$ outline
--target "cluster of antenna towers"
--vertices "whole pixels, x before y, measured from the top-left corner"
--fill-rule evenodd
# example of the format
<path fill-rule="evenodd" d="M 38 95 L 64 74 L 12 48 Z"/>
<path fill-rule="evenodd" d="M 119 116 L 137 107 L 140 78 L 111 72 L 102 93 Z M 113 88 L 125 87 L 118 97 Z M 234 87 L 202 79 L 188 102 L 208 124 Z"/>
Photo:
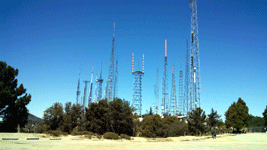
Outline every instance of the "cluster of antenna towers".
<path fill-rule="evenodd" d="M 169 98 L 168 89 L 168 75 L 167 50 L 167 40 L 165 40 L 164 72 L 162 82 L 162 101 L 160 106 L 159 101 L 159 69 L 157 66 L 157 78 L 156 85 L 154 85 L 155 101 L 153 105 L 156 114 L 170 114 L 175 116 L 179 115 L 186 116 L 193 110 L 198 106 L 200 108 L 200 68 L 199 51 L 198 30 L 197 11 L 197 7 L 196 0 L 190 0 L 193 2 L 190 4 L 191 12 L 191 28 L 190 43 L 188 43 L 188 39 L 186 40 L 187 46 L 186 62 L 185 71 L 185 76 L 183 76 L 182 66 L 182 62 L 180 62 L 179 83 L 179 95 L 177 101 L 176 90 L 174 68 L 172 65 L 172 76 L 171 93 Z M 105 97 L 108 101 L 112 101 L 116 97 L 117 93 L 118 62 L 118 59 L 114 67 L 114 48 L 115 24 L 114 22 L 113 30 L 112 47 L 111 60 L 109 70 L 109 74 L 106 82 L 105 91 Z M 132 106 L 136 108 L 136 113 L 141 116 L 142 106 L 142 78 L 144 74 L 144 52 L 143 55 L 142 71 L 134 71 L 134 52 L 132 52 L 132 73 L 134 77 L 133 88 L 133 93 Z M 81 104 L 85 107 L 87 100 L 86 96 L 87 90 L 87 83 L 90 83 L 88 101 L 88 106 L 92 101 L 93 74 L 93 68 L 92 70 L 91 81 L 82 81 L 85 83 L 84 94 Z M 104 80 L 102 78 L 102 63 L 101 65 L 100 78 L 95 81 L 96 86 L 95 93 L 95 103 L 102 99 L 102 84 Z M 80 93 L 79 89 L 80 87 L 80 70 L 77 91 L 77 103 L 79 103 L 78 101 Z M 190 45 L 190 49 L 188 49 L 188 45 Z"/>

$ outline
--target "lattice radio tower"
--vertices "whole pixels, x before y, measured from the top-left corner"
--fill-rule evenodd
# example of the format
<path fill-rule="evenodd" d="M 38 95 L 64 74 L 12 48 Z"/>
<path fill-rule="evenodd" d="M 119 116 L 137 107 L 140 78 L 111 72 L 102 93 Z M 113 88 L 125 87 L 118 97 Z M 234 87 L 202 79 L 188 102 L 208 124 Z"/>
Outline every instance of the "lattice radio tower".
<path fill-rule="evenodd" d="M 96 91 L 96 95 L 95 102 L 99 102 L 100 99 L 101 101 L 102 97 L 102 85 L 103 81 L 102 76 L 102 63 L 101 63 L 100 78 L 96 80 L 96 87 L 97 85 Z"/>
<path fill-rule="evenodd" d="M 155 106 L 156 104 L 155 110 L 155 114 L 159 114 L 159 87 L 158 83 L 159 73 L 159 69 L 157 66 L 157 78 L 156 85 L 154 85 L 154 89 L 155 99 Z"/>
<path fill-rule="evenodd" d="M 93 68 L 92 71 L 90 84 L 89 93 L 88 101 L 88 105 L 90 105 L 92 101 L 92 95 L 93 91 L 92 93 L 93 83 Z"/>
<path fill-rule="evenodd" d="M 80 69 L 79 71 L 79 76 L 77 89 L 76 94 L 77 94 L 76 101 L 77 101 L 76 104 L 78 104 L 78 101 L 80 93 L 79 89 L 80 87 Z"/>
<path fill-rule="evenodd" d="M 141 86 L 142 84 L 141 80 L 142 82 L 142 77 L 144 74 L 144 52 L 143 55 L 143 60 L 142 71 L 134 71 L 134 52 L 132 52 L 132 74 L 134 75 L 133 92 L 133 101 L 132 106 L 136 108 L 137 109 L 136 111 L 137 115 L 139 112 L 139 116 L 141 116 L 142 104 L 142 90 Z"/>
<path fill-rule="evenodd" d="M 89 81 L 85 81 L 87 80 L 83 81 L 85 83 L 84 94 L 82 106 L 83 106 L 84 114 L 85 112 L 85 111 L 86 103 L 85 105 L 86 99 L 87 85 L 88 82 L 91 82 Z"/>
<path fill-rule="evenodd" d="M 109 70 L 109 74 L 107 82 L 107 92 L 106 99 L 107 97 L 108 101 L 112 101 L 114 97 L 114 92 L 113 94 L 114 90 L 113 88 L 114 80 L 113 82 L 114 78 L 114 43 L 115 37 L 114 39 L 115 33 L 115 24 L 114 22 L 113 31 L 112 46 L 111 60 Z"/>
<path fill-rule="evenodd" d="M 117 79 L 118 81 L 118 60 L 116 60 L 115 71 L 114 85 L 114 95 L 113 96 L 115 99 L 118 93 L 118 89 L 117 91 L 118 85 L 117 81 L 118 83 Z"/>
<path fill-rule="evenodd" d="M 190 48 L 191 64 L 189 74 L 190 79 L 189 77 L 190 85 L 189 83 L 190 93 L 190 105 L 189 107 L 190 111 L 194 110 L 197 106 L 198 104 L 200 108 L 200 88 L 201 90 L 200 83 L 200 68 L 199 49 L 198 28 L 197 11 L 197 4 L 196 0 L 190 0 L 193 2 L 190 4 L 191 12 L 191 39 Z"/>
<path fill-rule="evenodd" d="M 184 96 L 183 87 L 184 89 L 183 84 L 183 76 L 182 65 L 182 61 L 180 62 L 180 66 L 179 81 L 179 106 L 178 104 L 179 108 L 178 111 L 179 109 L 179 114 L 184 115 Z"/>
<path fill-rule="evenodd" d="M 166 113 L 169 113 L 168 102 L 169 101 L 168 98 L 168 87 L 167 72 L 167 65 L 168 67 L 167 62 L 167 40 L 165 40 L 165 52 L 164 67 L 164 73 L 162 83 L 162 92 L 163 96 L 162 101 L 162 115 Z"/>
<path fill-rule="evenodd" d="M 175 116 L 176 115 L 178 110 L 177 109 L 176 93 L 176 89 L 175 78 L 174 70 L 174 66 L 172 66 L 172 82 L 171 97 L 171 111 L 173 116 Z"/>
<path fill-rule="evenodd" d="M 187 38 L 186 43 L 187 47 L 186 58 L 185 76 L 184 94 L 184 115 L 188 115 L 189 113 L 189 109 L 190 95 L 189 82 L 190 84 L 189 79 L 190 63 L 190 58 L 189 53 L 190 53 L 188 49 L 188 40 Z"/>

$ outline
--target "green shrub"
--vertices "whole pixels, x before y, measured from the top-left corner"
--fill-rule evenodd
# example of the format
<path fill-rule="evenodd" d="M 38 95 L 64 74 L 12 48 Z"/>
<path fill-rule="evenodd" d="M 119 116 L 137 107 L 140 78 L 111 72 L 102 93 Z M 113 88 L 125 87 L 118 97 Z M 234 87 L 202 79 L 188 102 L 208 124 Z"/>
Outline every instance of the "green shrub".
<path fill-rule="evenodd" d="M 115 133 L 111 132 L 106 132 L 103 136 L 103 138 L 108 139 L 113 139 L 118 140 L 119 139 L 119 135 Z"/>
<path fill-rule="evenodd" d="M 63 132 L 64 137 L 65 136 L 68 136 L 68 132 Z"/>
<path fill-rule="evenodd" d="M 37 126 L 35 129 L 35 133 L 44 133 L 49 130 L 49 126 L 45 124 L 44 124 Z"/>
<path fill-rule="evenodd" d="M 128 140 L 131 140 L 131 137 L 125 134 L 121 134 L 121 136 L 119 137 L 124 138 Z"/>
<path fill-rule="evenodd" d="M 97 135 L 97 138 L 100 139 L 102 138 L 102 135 Z"/>
<path fill-rule="evenodd" d="M 62 131 L 58 130 L 50 130 L 45 133 L 51 136 L 56 136 L 57 137 L 63 134 Z"/>

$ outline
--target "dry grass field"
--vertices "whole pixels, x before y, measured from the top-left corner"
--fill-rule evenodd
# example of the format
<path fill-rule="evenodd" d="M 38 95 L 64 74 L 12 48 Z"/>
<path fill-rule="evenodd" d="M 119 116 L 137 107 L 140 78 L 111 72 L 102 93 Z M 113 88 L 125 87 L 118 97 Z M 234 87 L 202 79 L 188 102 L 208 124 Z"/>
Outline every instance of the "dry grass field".
<path fill-rule="evenodd" d="M 217 135 L 217 139 L 213 139 L 209 136 L 205 136 L 199 137 L 192 136 L 172 137 L 164 139 L 149 139 L 138 137 L 134 137 L 134 140 L 130 141 L 124 139 L 122 140 L 106 140 L 104 139 L 100 140 L 96 138 L 88 139 L 78 136 L 62 136 L 58 138 L 48 137 L 44 134 L 20 133 L 0 133 L 0 150 L 29 150 L 33 149 L 40 150 L 46 150 L 50 149 L 59 150 L 120 150 L 158 150 L 162 149 L 166 150 L 173 149 L 184 149 L 205 150 L 224 149 L 230 150 L 234 149 L 257 150 L 263 150 L 267 149 L 267 133 L 257 133 L 239 134 L 235 135 L 231 134 Z M 3 140 L 3 138 L 18 138 L 18 140 Z M 39 138 L 39 140 L 26 140 L 26 138 Z"/>

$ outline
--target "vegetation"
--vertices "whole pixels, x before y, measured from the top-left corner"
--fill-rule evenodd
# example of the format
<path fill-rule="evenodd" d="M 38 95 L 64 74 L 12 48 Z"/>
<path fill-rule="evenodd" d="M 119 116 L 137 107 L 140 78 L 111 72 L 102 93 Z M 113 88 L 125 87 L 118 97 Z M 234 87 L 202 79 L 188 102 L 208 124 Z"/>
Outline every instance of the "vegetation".
<path fill-rule="evenodd" d="M 26 90 L 21 83 L 19 87 L 17 87 L 18 79 L 17 81 L 16 77 L 18 74 L 18 69 L 14 69 L 13 67 L 9 66 L 4 62 L 0 60 L 0 115 L 3 120 L 3 121 L 0 125 L 0 132 L 16 132 L 16 128 L 17 128 L 19 124 L 21 128 L 27 124 L 28 112 L 28 108 L 27 110 L 26 105 L 28 105 L 31 100 L 31 95 L 26 93 Z"/>
<path fill-rule="evenodd" d="M 131 137 L 125 134 L 121 134 L 120 137 L 123 138 L 128 139 L 126 140 L 131 140 Z"/>
<path fill-rule="evenodd" d="M 103 138 L 107 139 L 111 139 L 118 140 L 119 139 L 119 135 L 115 133 L 111 132 L 106 132 L 103 136 Z"/>
<path fill-rule="evenodd" d="M 48 130 L 50 131 L 46 131 L 45 133 L 51 136 L 59 137 L 59 136 L 63 135 L 63 132 L 59 130 Z"/>
<path fill-rule="evenodd" d="M 264 122 L 265 122 L 264 125 L 267 126 L 267 105 L 263 113 L 261 114 L 263 114 Z"/>
<path fill-rule="evenodd" d="M 212 107 L 211 112 L 208 116 L 207 122 L 208 124 L 212 129 L 216 126 L 218 126 L 219 120 L 221 116 L 217 114 L 217 111 L 214 111 Z"/>
<path fill-rule="evenodd" d="M 249 116 L 249 121 L 250 127 L 263 127 L 265 122 L 264 123 L 264 118 L 256 116 L 250 115 Z"/>
<path fill-rule="evenodd" d="M 207 127 L 205 126 L 205 122 L 206 118 L 205 111 L 204 111 L 199 107 L 198 107 L 189 114 L 188 125 L 188 132 L 192 135 L 201 135 L 207 132 Z"/>
<path fill-rule="evenodd" d="M 247 128 L 249 125 L 249 120 L 248 107 L 247 107 L 245 102 L 240 98 L 239 98 L 236 104 L 235 101 L 228 109 L 225 114 L 226 117 L 225 124 L 227 128 L 232 127 L 234 127 L 235 128 L 237 132 L 241 131 L 239 130 L 246 126 Z"/>

